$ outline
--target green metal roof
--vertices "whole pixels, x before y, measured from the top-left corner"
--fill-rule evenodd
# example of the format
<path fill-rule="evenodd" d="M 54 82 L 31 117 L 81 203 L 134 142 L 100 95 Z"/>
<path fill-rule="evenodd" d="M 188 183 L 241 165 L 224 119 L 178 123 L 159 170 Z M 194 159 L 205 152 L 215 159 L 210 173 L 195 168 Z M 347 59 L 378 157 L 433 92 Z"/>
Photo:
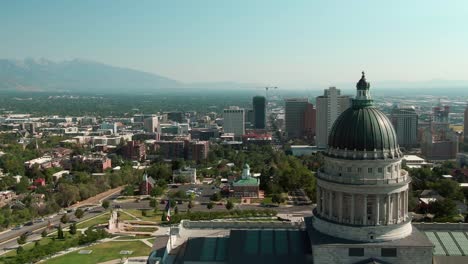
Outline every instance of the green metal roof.
<path fill-rule="evenodd" d="M 258 186 L 259 184 L 259 183 L 258 179 L 250 177 L 250 178 L 245 179 L 241 179 L 233 183 L 233 186 Z"/>
<path fill-rule="evenodd" d="M 425 234 L 434 245 L 434 250 L 433 252 L 435 256 L 468 256 L 468 232 L 458 231 L 426 231 Z"/>
<path fill-rule="evenodd" d="M 396 133 L 390 121 L 385 114 L 372 106 L 352 105 L 354 106 L 346 110 L 337 118 L 331 130 L 328 143 L 329 147 L 343 149 L 363 151 L 365 150 L 369 151 L 387 149 L 394 149 L 398 148 Z"/>

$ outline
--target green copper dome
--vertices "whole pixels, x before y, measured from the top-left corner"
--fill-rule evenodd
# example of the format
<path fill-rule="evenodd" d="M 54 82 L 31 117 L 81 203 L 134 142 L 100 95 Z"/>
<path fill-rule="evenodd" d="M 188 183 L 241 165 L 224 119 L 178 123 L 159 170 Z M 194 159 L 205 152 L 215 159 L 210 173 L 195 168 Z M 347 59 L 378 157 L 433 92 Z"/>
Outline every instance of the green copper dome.
<path fill-rule="evenodd" d="M 357 84 L 357 96 L 353 101 L 351 107 L 346 110 L 338 117 L 333 125 L 329 135 L 328 144 L 329 149 L 353 151 L 376 151 L 382 153 L 386 153 L 393 157 L 395 153 L 400 153 L 395 131 L 390 121 L 384 113 L 374 107 L 368 91 L 370 84 L 365 81 L 364 72 L 361 79 Z M 363 91 L 365 88 L 367 91 Z"/>
<path fill-rule="evenodd" d="M 389 119 L 379 110 L 372 106 L 366 106 L 368 107 L 356 108 L 352 107 L 344 111 L 336 120 L 330 132 L 328 145 L 333 148 L 363 151 L 370 151 L 388 149 L 397 149 L 398 147 L 396 133 Z"/>

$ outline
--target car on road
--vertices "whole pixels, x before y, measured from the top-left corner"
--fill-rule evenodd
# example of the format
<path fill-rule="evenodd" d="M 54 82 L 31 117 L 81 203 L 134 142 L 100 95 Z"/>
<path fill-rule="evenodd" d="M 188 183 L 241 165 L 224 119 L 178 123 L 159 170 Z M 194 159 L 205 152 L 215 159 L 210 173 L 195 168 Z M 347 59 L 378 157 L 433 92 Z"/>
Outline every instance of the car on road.
<path fill-rule="evenodd" d="M 30 222 L 25 223 L 25 226 L 32 226 L 34 224 L 33 221 L 28 221 Z"/>
<path fill-rule="evenodd" d="M 24 226 L 20 225 L 16 225 L 13 229 L 12 227 L 12 230 L 19 230 Z"/>
<path fill-rule="evenodd" d="M 32 231 L 28 231 L 24 233 L 23 234 L 23 235 L 28 236 L 32 235 Z"/>
<path fill-rule="evenodd" d="M 121 208 L 121 205 L 117 204 L 116 203 L 113 207 L 117 209 L 117 208 Z"/>

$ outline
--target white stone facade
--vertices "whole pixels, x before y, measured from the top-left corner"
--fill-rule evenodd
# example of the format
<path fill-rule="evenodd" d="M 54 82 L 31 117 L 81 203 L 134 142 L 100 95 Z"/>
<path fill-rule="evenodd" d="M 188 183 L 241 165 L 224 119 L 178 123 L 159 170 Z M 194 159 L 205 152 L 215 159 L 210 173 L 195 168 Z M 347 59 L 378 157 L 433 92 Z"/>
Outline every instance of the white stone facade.
<path fill-rule="evenodd" d="M 382 160 L 352 160 L 326 157 L 324 166 L 317 174 L 317 206 L 315 212 L 316 218 L 314 222 L 314 227 L 323 233 L 336 237 L 359 241 L 381 241 L 399 239 L 411 234 L 411 226 L 407 208 L 408 196 L 408 189 L 410 178 L 407 172 L 401 169 L 401 158 Z"/>

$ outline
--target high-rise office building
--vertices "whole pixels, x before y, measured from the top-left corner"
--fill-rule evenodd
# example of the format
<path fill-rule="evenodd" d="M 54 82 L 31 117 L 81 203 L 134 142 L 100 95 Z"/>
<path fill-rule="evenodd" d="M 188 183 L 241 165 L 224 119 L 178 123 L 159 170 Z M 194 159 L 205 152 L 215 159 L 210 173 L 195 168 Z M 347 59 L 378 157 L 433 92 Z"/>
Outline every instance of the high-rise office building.
<path fill-rule="evenodd" d="M 313 142 L 316 134 L 316 109 L 315 109 L 313 104 L 309 103 L 308 103 L 305 110 L 304 115 L 304 135 L 305 139 L 309 142 Z"/>
<path fill-rule="evenodd" d="M 392 110 L 391 117 L 392 123 L 394 127 L 396 132 L 399 145 L 403 147 L 413 147 L 417 146 L 418 142 L 417 134 L 418 132 L 418 116 L 416 112 L 414 107 L 398 106 L 400 107 L 396 107 Z"/>
<path fill-rule="evenodd" d="M 467 145 L 468 147 L 468 105 L 467 105 L 464 112 L 464 141 L 465 145 Z"/>
<path fill-rule="evenodd" d="M 151 133 L 156 132 L 157 129 L 159 124 L 158 118 L 157 116 L 153 116 L 144 119 L 144 130 Z"/>
<path fill-rule="evenodd" d="M 266 127 L 266 98 L 263 96 L 257 96 L 253 97 L 253 102 L 254 122 L 254 128 L 257 129 L 265 129 Z"/>
<path fill-rule="evenodd" d="M 288 138 L 302 138 L 304 135 L 304 114 L 306 110 L 309 103 L 307 98 L 292 98 L 288 99 L 285 99 L 285 131 Z"/>
<path fill-rule="evenodd" d="M 324 95 L 316 97 L 316 102 L 317 113 L 316 124 L 316 145 L 320 148 L 324 148 L 327 146 L 328 136 L 333 125 L 337 117 L 344 111 L 350 107 L 351 103 L 351 97 L 346 95 L 341 95 L 341 91 L 335 87 L 331 87 L 324 90 Z"/>
<path fill-rule="evenodd" d="M 234 136 L 239 137 L 240 137 L 245 134 L 245 123 L 244 125 L 245 120 L 244 109 L 238 107 L 232 106 L 230 108 L 226 109 L 224 109 L 223 114 L 224 120 L 223 127 L 224 133 L 234 133 Z"/>

